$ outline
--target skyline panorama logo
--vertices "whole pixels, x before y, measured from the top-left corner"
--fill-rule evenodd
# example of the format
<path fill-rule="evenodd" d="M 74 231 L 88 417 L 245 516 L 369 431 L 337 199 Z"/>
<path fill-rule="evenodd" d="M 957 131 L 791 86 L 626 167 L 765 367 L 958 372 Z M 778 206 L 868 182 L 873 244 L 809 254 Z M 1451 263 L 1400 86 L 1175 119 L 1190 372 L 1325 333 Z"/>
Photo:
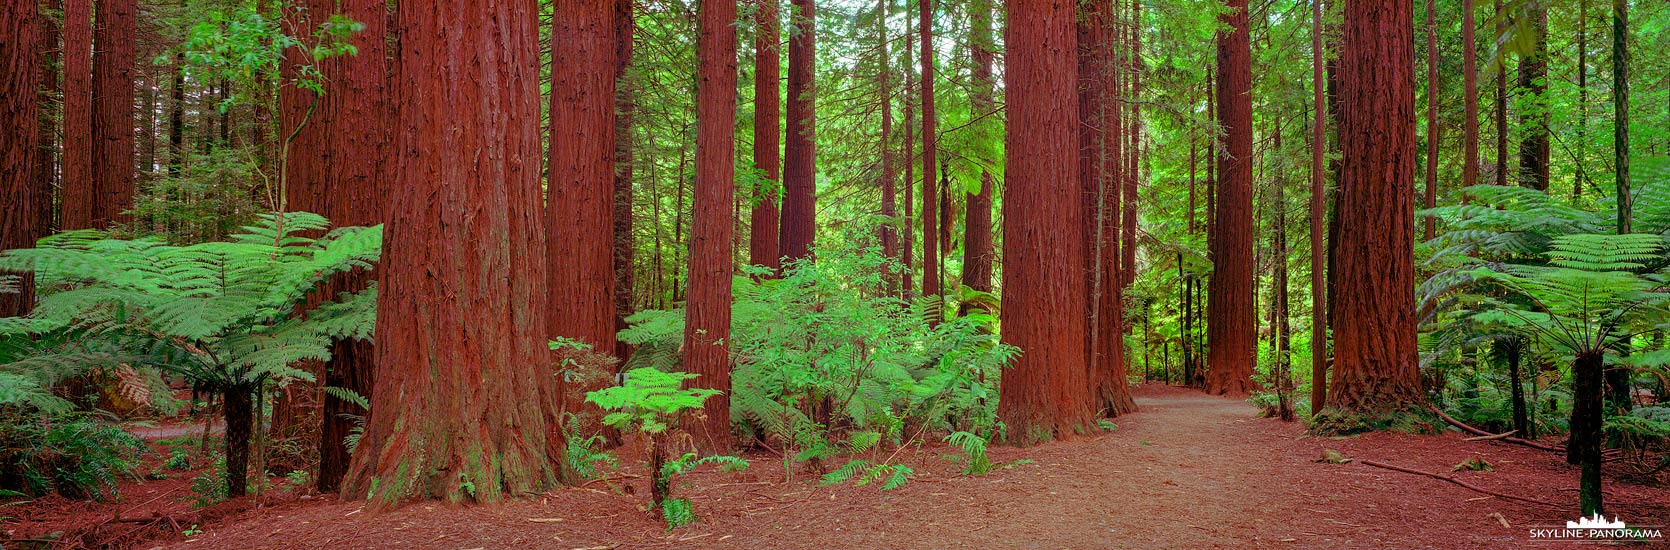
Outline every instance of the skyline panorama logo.
<path fill-rule="evenodd" d="M 1530 537 L 1535 540 L 1558 540 L 1569 541 L 1580 540 L 1607 541 L 1657 541 L 1663 539 L 1662 529 L 1642 527 L 1630 528 L 1616 515 L 1610 521 L 1598 512 L 1588 517 L 1579 517 L 1577 521 L 1565 521 L 1565 528 L 1534 528 L 1530 530 Z"/>

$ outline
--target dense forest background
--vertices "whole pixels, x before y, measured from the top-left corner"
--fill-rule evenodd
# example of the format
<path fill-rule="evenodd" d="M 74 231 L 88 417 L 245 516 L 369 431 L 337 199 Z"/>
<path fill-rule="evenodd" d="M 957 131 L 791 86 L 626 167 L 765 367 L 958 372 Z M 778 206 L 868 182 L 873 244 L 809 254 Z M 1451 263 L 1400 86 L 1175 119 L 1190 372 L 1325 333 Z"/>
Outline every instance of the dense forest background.
<path fill-rule="evenodd" d="M 1025 445 L 1082 434 L 1134 409 L 1127 385 L 1154 380 L 1240 397 L 1329 433 L 1460 424 L 1524 439 L 1569 433 L 1568 457 L 1584 468 L 1584 512 L 1600 510 L 1600 462 L 1623 453 L 1658 469 L 1670 424 L 1665 288 L 1670 245 L 1670 61 L 1670 4 L 1621 0 L 1330 2 L 878 0 L 399 2 L 365 0 L 23 0 L 0 16 L 5 102 L 0 112 L 0 269 L 0 406 L 20 441 L 45 420 L 93 408 L 176 411 L 169 383 L 223 396 L 225 496 L 241 496 L 250 472 L 306 472 L 307 483 L 391 505 L 419 498 L 490 501 L 593 475 L 595 453 L 639 432 L 654 441 L 653 472 L 678 472 L 743 447 L 783 448 L 839 478 L 904 484 L 911 471 L 869 451 L 939 433 L 981 458 L 988 441 Z M 12 483 L 33 492 L 64 482 Z"/>

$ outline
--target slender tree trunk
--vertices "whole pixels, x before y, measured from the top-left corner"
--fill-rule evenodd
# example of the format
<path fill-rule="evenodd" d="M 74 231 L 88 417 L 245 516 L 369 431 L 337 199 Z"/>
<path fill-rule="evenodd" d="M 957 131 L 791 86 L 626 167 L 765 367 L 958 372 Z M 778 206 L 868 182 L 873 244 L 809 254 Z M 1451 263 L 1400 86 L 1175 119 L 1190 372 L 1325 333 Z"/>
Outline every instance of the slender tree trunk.
<path fill-rule="evenodd" d="M 352 39 L 358 53 L 353 56 L 341 56 L 325 59 L 321 68 L 331 89 L 324 98 L 325 114 L 314 122 L 329 134 L 331 160 L 323 170 L 325 195 L 331 197 L 322 210 L 337 226 L 370 226 L 384 222 L 392 187 L 386 181 L 397 172 L 390 158 L 393 150 L 390 135 L 396 129 L 391 98 L 396 94 L 388 78 L 390 63 L 386 45 L 389 34 L 387 8 L 382 0 L 339 0 L 337 8 L 345 15 L 365 26 Z M 370 414 L 353 403 L 328 395 L 322 395 L 319 485 L 321 491 L 335 491 L 349 468 L 351 456 L 344 441 L 356 425 L 352 416 Z M 333 344 L 331 359 L 326 363 L 324 383 L 328 386 L 343 388 L 370 399 L 375 398 L 376 353 L 371 341 L 339 340 Z M 333 277 L 327 287 L 326 296 L 342 292 L 360 292 L 377 279 L 378 274 L 358 270 Z"/>
<path fill-rule="evenodd" d="M 1513 428 L 1516 433 L 1523 437 L 1534 438 L 1535 434 L 1532 430 L 1527 410 L 1525 397 L 1522 384 L 1522 354 L 1524 346 L 1524 340 L 1515 336 L 1497 340 L 1505 353 L 1509 369 L 1509 379 L 1511 399 Z"/>
<path fill-rule="evenodd" d="M 39 130 L 40 126 L 38 89 L 41 75 L 42 23 L 36 2 L 28 0 L 6 10 L 0 10 L 0 75 L 5 75 L 0 81 L 0 212 L 7 213 L 0 217 L 0 250 L 33 247 L 47 221 L 40 218 L 38 204 L 51 198 L 41 196 L 35 171 L 39 168 Z M 0 317 L 24 316 L 32 309 L 34 298 L 32 280 L 24 274 L 20 293 L 0 293 Z"/>
<path fill-rule="evenodd" d="M 1613 0 L 1613 71 L 1614 139 L 1615 189 L 1617 209 L 1617 233 L 1622 234 L 1632 233 L 1631 224 L 1633 198 L 1630 190 L 1629 141 L 1629 101 L 1628 2 L 1624 0 Z M 1598 510 L 1598 495 L 1595 503 Z"/>
<path fill-rule="evenodd" d="M 1495 185 L 1507 185 L 1507 158 L 1508 140 L 1507 113 L 1506 56 L 1504 55 L 1496 65 L 1495 114 L 1496 148 L 1496 158 Z M 1497 20 L 1496 32 L 1495 36 L 1502 36 L 1506 31 L 1506 19 L 1502 0 L 1496 0 L 1494 12 Z"/>
<path fill-rule="evenodd" d="M 634 157 L 635 143 L 632 137 L 633 122 L 637 110 L 636 87 L 633 80 L 627 73 L 632 64 L 636 26 L 633 12 L 634 0 L 615 0 L 616 18 L 616 67 L 615 78 L 617 82 L 615 103 L 617 112 L 615 141 L 616 165 L 614 173 L 614 201 L 613 254 L 615 285 L 615 328 L 617 332 L 627 328 L 626 318 L 635 313 L 634 286 L 635 241 L 634 236 Z M 617 340 L 615 355 L 625 360 L 633 350 L 632 346 Z"/>
<path fill-rule="evenodd" d="M 689 282 L 690 298 L 686 305 L 687 323 L 684 338 L 684 370 L 699 376 L 688 383 L 694 387 L 718 389 L 725 392 L 708 399 L 698 419 L 686 419 L 686 426 L 701 449 L 718 452 L 733 445 L 729 413 L 730 379 L 729 337 L 731 323 L 732 257 L 729 245 L 733 225 L 728 214 L 734 191 L 734 129 L 737 77 L 736 54 L 738 46 L 733 23 L 736 18 L 736 1 L 708 1 L 701 4 L 697 48 L 699 59 L 697 101 L 698 112 L 697 171 Z"/>
<path fill-rule="evenodd" d="M 560 430 L 561 394 L 548 371 L 550 357 L 544 311 L 547 283 L 540 178 L 538 11 L 535 1 L 454 0 L 400 5 L 397 113 L 395 146 L 399 169 L 394 179 L 405 191 L 390 194 L 387 233 L 404 237 L 390 240 L 382 260 L 377 335 L 377 387 L 370 419 L 343 486 L 343 494 L 368 500 L 374 509 L 387 509 L 415 499 L 488 502 L 534 494 L 556 483 L 562 466 L 564 438 Z"/>
<path fill-rule="evenodd" d="M 60 227 L 66 230 L 96 228 L 97 190 L 93 177 L 92 124 L 92 0 L 66 0 L 64 6 L 64 56 L 63 141 Z"/>
<path fill-rule="evenodd" d="M 1574 199 L 1580 198 L 1587 179 L 1585 165 L 1587 160 L 1588 120 L 1588 42 L 1587 37 L 1589 0 L 1579 0 L 1579 12 L 1577 24 L 1577 70 L 1578 98 L 1577 105 L 1578 111 L 1576 148 L 1577 148 L 1572 194 Z"/>
<path fill-rule="evenodd" d="M 781 183 L 779 142 L 780 125 L 779 118 L 781 99 L 780 91 L 780 18 L 778 0 L 763 0 L 756 16 L 758 28 L 755 45 L 754 99 L 755 103 L 753 156 L 755 165 L 772 184 L 768 189 L 757 188 L 753 197 L 750 222 L 750 263 L 776 270 L 780 268 L 779 218 L 781 201 L 778 187 Z"/>
<path fill-rule="evenodd" d="M 1278 412 L 1281 419 L 1288 422 L 1294 419 L 1293 402 L 1293 381 L 1291 375 L 1291 335 L 1289 319 L 1288 273 L 1287 221 L 1284 172 L 1277 171 L 1272 182 L 1274 189 L 1275 226 L 1271 238 L 1271 252 L 1274 257 L 1274 273 L 1272 279 L 1272 291 L 1271 310 L 1275 360 L 1273 372 L 1276 376 L 1279 402 Z M 1275 150 L 1280 151 L 1281 129 L 1279 123 L 1275 130 Z"/>
<path fill-rule="evenodd" d="M 1477 48 L 1475 34 L 1475 0 L 1463 0 L 1461 31 L 1464 60 L 1463 66 L 1464 94 L 1464 138 L 1463 187 L 1467 188 L 1478 184 L 1479 158 L 1478 95 L 1477 70 Z M 1469 194 L 1463 191 L 1462 199 L 1465 204 L 1468 200 Z"/>
<path fill-rule="evenodd" d="M 921 161 L 922 175 L 922 201 L 921 206 L 924 272 L 922 286 L 924 296 L 939 296 L 942 292 L 942 283 L 939 247 L 940 228 L 938 218 L 939 200 L 935 183 L 938 179 L 936 173 L 938 160 L 936 126 L 937 118 L 934 93 L 935 75 L 933 33 L 933 11 L 934 0 L 919 0 L 920 63 L 921 71 L 920 93 L 922 109 L 921 127 L 923 146 Z"/>
<path fill-rule="evenodd" d="M 136 53 L 137 0 L 99 0 L 94 40 L 94 73 L 92 87 L 93 109 L 92 140 L 93 178 L 97 198 L 95 203 L 94 226 L 101 228 L 128 221 L 134 194 L 134 70 Z"/>
<path fill-rule="evenodd" d="M 1581 467 L 1580 482 L 1580 506 L 1583 515 L 1603 513 L 1603 498 L 1601 472 L 1603 438 L 1603 419 L 1604 351 L 1594 350 L 1577 355 L 1572 366 L 1574 403 L 1570 423 L 1570 435 L 1567 446 L 1567 462 Z M 1615 0 L 1615 7 L 1624 0 Z"/>
<path fill-rule="evenodd" d="M 891 144 L 893 128 L 893 100 L 890 44 L 890 34 L 887 24 L 891 11 L 891 0 L 878 0 L 876 8 L 878 54 L 877 59 L 879 68 L 877 78 L 881 101 L 881 133 L 880 137 L 881 185 L 881 216 L 888 221 L 879 229 L 884 258 L 897 258 L 899 253 L 899 238 L 897 226 L 893 220 L 898 217 L 897 176 Z M 900 288 L 899 274 L 888 272 L 883 275 L 885 293 L 890 296 L 898 295 Z"/>
<path fill-rule="evenodd" d="M 1253 144 L 1251 102 L 1251 62 L 1246 0 L 1232 0 L 1229 5 L 1232 10 L 1219 18 L 1230 30 L 1220 31 L 1218 38 L 1218 111 L 1224 133 L 1225 148 L 1217 159 L 1216 210 L 1210 250 L 1214 267 L 1209 283 L 1208 318 L 1209 343 L 1207 392 L 1223 395 L 1245 395 L 1254 389 L 1251 377 L 1256 357 L 1254 298 L 1254 240 L 1252 176 Z"/>
<path fill-rule="evenodd" d="M 1325 246 L 1323 240 L 1326 190 L 1325 155 L 1327 149 L 1325 91 L 1322 9 L 1322 0 L 1312 0 L 1313 13 L 1312 28 L 1312 59 L 1313 117 L 1311 141 L 1312 162 L 1311 166 L 1309 207 L 1310 221 L 1310 268 L 1312 304 L 1311 348 L 1311 408 L 1313 416 L 1326 406 L 1328 340 L 1325 277 Z"/>
<path fill-rule="evenodd" d="M 54 220 L 54 189 L 59 181 L 56 176 L 59 159 L 55 153 L 61 149 L 56 128 L 61 115 L 59 72 L 62 55 L 60 45 L 61 29 L 60 22 L 48 12 L 38 12 L 41 36 L 40 85 L 37 140 L 40 148 L 35 175 L 37 200 L 34 204 L 40 225 L 38 229 L 37 239 L 51 234 Z M 63 13 L 63 0 L 51 0 L 48 4 L 51 13 Z"/>
<path fill-rule="evenodd" d="M 1113 2 L 1096 2 L 1082 7 L 1078 25 L 1080 82 L 1079 109 L 1079 193 L 1085 214 L 1084 241 L 1091 268 L 1085 281 L 1089 298 L 1088 374 L 1093 400 L 1090 405 L 1100 414 L 1113 417 L 1135 410 L 1125 377 L 1122 315 L 1119 288 L 1123 280 L 1118 251 L 1117 213 L 1121 181 L 1110 177 L 1119 171 L 1108 171 L 1109 166 L 1117 166 L 1117 159 L 1109 160 L 1110 147 L 1123 139 L 1122 133 L 1107 128 L 1119 119 L 1109 114 L 1120 106 L 1115 101 L 1112 73 L 1116 70 L 1115 41 L 1110 40 L 1115 21 Z"/>
<path fill-rule="evenodd" d="M 1426 101 L 1427 99 L 1425 178 L 1425 193 L 1424 208 L 1430 209 L 1436 207 L 1437 189 L 1437 166 L 1439 150 L 1438 97 L 1440 83 L 1438 69 L 1439 59 L 1437 41 L 1437 28 L 1435 0 L 1427 0 L 1427 43 L 1428 63 Z M 1430 240 L 1436 237 L 1436 216 L 1429 215 L 1424 217 L 1424 240 Z"/>
<path fill-rule="evenodd" d="M 913 296 L 915 229 L 915 179 L 914 174 L 915 146 L 915 105 L 909 93 L 913 85 L 913 73 L 907 67 L 903 72 L 905 76 L 904 105 L 904 154 L 901 160 L 905 167 L 903 200 L 905 211 L 904 215 L 906 222 L 903 226 L 902 264 L 904 268 L 901 297 L 909 300 Z M 915 35 L 906 30 L 906 57 L 913 48 Z"/>
<path fill-rule="evenodd" d="M 551 23 L 552 51 L 548 196 L 546 203 L 546 233 L 548 238 L 549 306 L 545 309 L 550 336 L 578 340 L 605 354 L 616 348 L 614 292 L 615 275 L 613 246 L 615 177 L 617 37 L 615 0 L 557 1 Z M 567 403 L 571 412 L 578 412 L 584 402 Z M 586 386 L 583 391 L 600 389 Z"/>
<path fill-rule="evenodd" d="M 1412 7 L 1408 0 L 1381 3 L 1353 2 L 1346 4 L 1340 61 L 1342 109 L 1339 129 L 1342 151 L 1339 247 L 1334 379 L 1330 391 L 1330 408 L 1353 413 L 1378 414 L 1410 407 L 1422 399 L 1417 359 L 1413 261 L 1413 179 L 1416 160 L 1412 28 Z"/>
<path fill-rule="evenodd" d="M 973 290 L 987 292 L 992 290 L 995 251 L 993 241 L 993 176 L 989 169 L 996 160 L 985 155 L 990 151 L 982 148 L 976 161 L 981 163 L 981 185 L 979 193 L 968 195 L 965 214 L 964 261 L 960 282 Z M 993 41 L 992 3 L 988 0 L 975 0 L 970 7 L 971 24 L 970 29 L 971 55 L 973 61 L 971 98 L 972 116 L 983 116 L 995 109 L 995 82 L 993 68 L 996 47 Z M 987 123 L 988 128 L 995 126 Z"/>
<path fill-rule="evenodd" d="M 1050 229 L 1081 227 L 1084 215 L 1080 201 L 1065 199 L 1077 191 L 1074 166 L 1077 70 L 1073 4 L 1036 0 L 1011 0 L 1005 36 L 1008 64 L 1004 74 L 1010 126 L 1006 141 L 1009 161 L 1004 200 L 1005 265 L 1002 287 L 1013 291 L 1003 293 L 1003 341 L 1027 350 L 1004 375 L 999 412 L 1008 429 L 1009 442 L 1028 444 L 1076 433 L 1087 425 L 1092 414 L 1084 364 L 1086 356 L 1084 278 L 1087 257 L 1082 237 L 1075 232 Z"/>
<path fill-rule="evenodd" d="M 1532 23 L 1535 45 L 1531 54 L 1522 60 L 1518 72 L 1518 86 L 1522 92 L 1531 96 L 1532 109 L 1520 114 L 1520 124 L 1525 135 L 1520 144 L 1520 185 L 1547 192 L 1549 184 L 1550 139 L 1548 125 L 1549 118 L 1546 108 L 1547 37 L 1548 25 L 1546 7 L 1540 4 L 1531 4 Z"/>
<path fill-rule="evenodd" d="M 815 63 L 815 0 L 791 0 L 795 33 L 790 37 L 787 112 L 783 173 L 785 193 L 780 222 L 780 255 L 792 259 L 809 259 L 814 240 L 816 204 Z"/>
<path fill-rule="evenodd" d="M 1133 282 L 1136 274 L 1135 260 L 1137 247 L 1138 217 L 1137 207 L 1140 176 L 1139 165 L 1141 154 L 1141 110 L 1142 74 L 1145 68 L 1141 50 L 1141 1 L 1131 0 L 1130 5 L 1130 24 L 1127 28 L 1127 36 L 1130 49 L 1129 70 L 1130 75 L 1129 98 L 1129 116 L 1127 121 L 1127 146 L 1124 156 L 1126 160 L 1123 171 L 1121 218 L 1120 271 L 1121 275 L 1119 287 L 1121 294 Z"/>

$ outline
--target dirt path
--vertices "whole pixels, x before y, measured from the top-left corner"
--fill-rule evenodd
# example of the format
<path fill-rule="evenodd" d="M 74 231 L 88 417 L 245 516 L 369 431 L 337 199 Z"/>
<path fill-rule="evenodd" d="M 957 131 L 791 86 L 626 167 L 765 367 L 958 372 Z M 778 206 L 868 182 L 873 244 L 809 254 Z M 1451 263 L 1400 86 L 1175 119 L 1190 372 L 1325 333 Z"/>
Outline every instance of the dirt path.
<path fill-rule="evenodd" d="M 1474 455 L 1494 464 L 1495 471 L 1457 474 L 1473 484 L 1517 495 L 1575 504 L 1575 472 L 1550 453 L 1490 442 L 1464 442 L 1454 434 L 1423 437 L 1384 433 L 1340 440 L 1305 438 L 1299 425 L 1260 418 L 1250 404 L 1176 388 L 1148 387 L 1138 390 L 1140 412 L 1120 419 L 1118 431 L 1029 449 L 993 449 L 994 461 L 1034 460 L 984 477 L 962 477 L 943 447 L 926 447 L 905 460 L 920 476 L 896 491 L 880 492 L 874 487 L 816 487 L 805 473 L 785 484 L 782 465 L 771 455 L 751 457 L 756 465 L 744 474 L 701 473 L 675 491 L 692 498 L 704 522 L 668 533 L 641 510 L 644 486 L 630 496 L 603 483 L 554 491 L 539 500 L 492 507 L 417 505 L 379 516 L 359 511 L 357 503 L 290 504 L 259 511 L 233 525 L 212 529 L 178 548 L 400 547 L 459 548 L 727 547 L 732 548 L 962 547 L 1075 548 L 1518 548 L 1530 544 L 1530 527 L 1561 525 L 1576 512 L 1502 501 L 1435 480 L 1353 464 L 1313 463 L 1323 448 L 1439 473 Z M 1609 510 L 1633 525 L 1670 525 L 1670 490 L 1610 482 Z"/>

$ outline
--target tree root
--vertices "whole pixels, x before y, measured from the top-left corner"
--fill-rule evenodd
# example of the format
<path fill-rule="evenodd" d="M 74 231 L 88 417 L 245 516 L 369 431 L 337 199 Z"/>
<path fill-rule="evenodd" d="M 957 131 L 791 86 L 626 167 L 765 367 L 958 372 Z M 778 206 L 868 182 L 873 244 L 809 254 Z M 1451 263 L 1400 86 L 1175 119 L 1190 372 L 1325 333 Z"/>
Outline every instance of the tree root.
<path fill-rule="evenodd" d="M 1562 508 L 1563 506 L 1545 501 L 1501 493 L 1485 489 L 1446 475 L 1421 471 L 1388 464 L 1371 460 L 1358 460 L 1361 464 L 1412 474 L 1424 476 L 1449 482 L 1476 492 L 1500 498 L 1558 508 Z"/>
<path fill-rule="evenodd" d="M 1429 403 L 1428 408 L 1446 422 L 1464 431 L 1480 436 L 1482 436 L 1473 440 L 1498 440 L 1552 452 L 1564 453 L 1565 449 L 1515 437 L 1509 437 L 1514 432 L 1509 432 L 1505 434 L 1494 434 L 1468 425 L 1448 415 Z"/>

